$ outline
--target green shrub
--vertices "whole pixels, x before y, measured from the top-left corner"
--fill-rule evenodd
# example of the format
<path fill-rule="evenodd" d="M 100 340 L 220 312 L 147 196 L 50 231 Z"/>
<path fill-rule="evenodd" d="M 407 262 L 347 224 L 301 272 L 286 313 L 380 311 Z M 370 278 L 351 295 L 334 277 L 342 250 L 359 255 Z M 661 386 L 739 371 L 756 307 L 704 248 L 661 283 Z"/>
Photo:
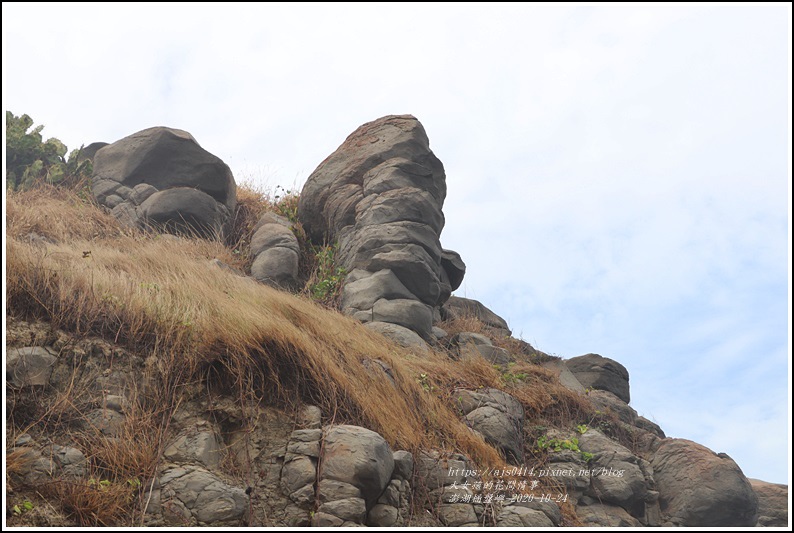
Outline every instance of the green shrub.
<path fill-rule="evenodd" d="M 33 125 L 33 119 L 26 114 L 15 116 L 11 111 L 6 111 L 6 168 L 7 188 L 12 190 L 29 189 L 40 183 L 59 184 L 75 184 L 90 176 L 92 172 L 91 160 L 78 161 L 81 149 L 73 150 L 66 159 L 67 148 L 58 138 L 50 138 L 44 141 L 41 132 L 45 126 L 40 125 L 30 130 Z"/>

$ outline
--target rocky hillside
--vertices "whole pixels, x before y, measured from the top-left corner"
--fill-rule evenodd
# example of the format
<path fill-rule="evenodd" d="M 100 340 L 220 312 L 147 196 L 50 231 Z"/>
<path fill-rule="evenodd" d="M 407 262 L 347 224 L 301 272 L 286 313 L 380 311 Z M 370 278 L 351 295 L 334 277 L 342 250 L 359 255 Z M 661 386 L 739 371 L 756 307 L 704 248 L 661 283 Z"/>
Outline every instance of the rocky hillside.
<path fill-rule="evenodd" d="M 593 353 L 561 361 L 512 336 L 506 321 L 477 301 L 451 296 L 466 274 L 463 258 L 440 244 L 446 188 L 444 166 L 432 152 L 425 129 L 413 116 L 387 116 L 357 128 L 309 177 L 302 191 L 271 197 L 235 181 L 229 168 L 185 131 L 153 127 L 110 144 L 94 143 L 91 180 L 58 187 L 43 184 L 10 191 L 7 198 L 6 523 L 11 526 L 536 526 L 786 526 L 788 487 L 747 479 L 732 458 L 687 440 L 666 437 L 662 429 L 630 407 L 629 371 L 618 362 Z"/>

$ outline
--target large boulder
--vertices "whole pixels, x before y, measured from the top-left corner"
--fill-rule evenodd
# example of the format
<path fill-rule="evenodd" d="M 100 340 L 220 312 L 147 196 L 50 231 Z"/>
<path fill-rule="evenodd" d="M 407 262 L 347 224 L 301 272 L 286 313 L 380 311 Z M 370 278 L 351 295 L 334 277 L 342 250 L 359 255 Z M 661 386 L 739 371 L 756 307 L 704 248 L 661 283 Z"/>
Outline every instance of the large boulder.
<path fill-rule="evenodd" d="M 251 268 L 251 275 L 257 280 L 275 287 L 290 290 L 298 287 L 300 248 L 298 240 L 293 231 L 293 225 L 289 220 L 274 213 L 266 212 L 258 221 L 252 238 L 250 251 L 254 258 Z"/>
<path fill-rule="evenodd" d="M 646 501 L 650 499 L 648 493 L 650 488 L 646 473 L 650 475 L 650 465 L 621 445 L 594 429 L 589 429 L 578 438 L 580 451 L 593 454 L 588 466 L 591 481 L 588 493 L 600 502 L 620 506 L 636 518 L 643 519 L 646 513 Z"/>
<path fill-rule="evenodd" d="M 117 218 L 125 223 L 141 227 L 155 226 L 170 231 L 193 233 L 210 236 L 221 233 L 233 214 L 236 206 L 236 185 L 230 169 L 222 160 L 203 149 L 189 133 L 182 130 L 163 127 L 154 127 L 136 133 L 99 149 L 93 156 L 92 192 L 100 204 L 107 206 Z"/>
<path fill-rule="evenodd" d="M 323 452 L 319 475 L 319 481 L 330 480 L 346 483 L 359 489 L 368 509 L 374 505 L 390 480 L 394 467 L 393 453 L 388 444 L 378 433 L 362 427 L 347 425 L 326 426 L 323 442 Z"/>
<path fill-rule="evenodd" d="M 342 290 L 342 311 L 361 320 L 386 322 L 409 328 L 428 341 L 432 339 L 433 308 L 441 305 L 462 279 L 465 266 L 456 253 L 442 249 L 439 238 L 445 220 L 442 209 L 446 191 L 444 166 L 432 152 L 424 129 L 417 119 L 409 115 L 384 117 L 361 126 L 310 175 L 301 193 L 297 215 L 310 238 L 316 242 L 338 242 L 339 252 L 337 258 L 341 266 L 349 272 Z"/>
<path fill-rule="evenodd" d="M 242 525 L 249 503 L 249 496 L 243 488 L 230 485 L 209 471 L 195 465 L 189 465 L 182 467 L 169 467 L 164 470 L 159 480 L 160 488 L 155 498 L 162 507 L 166 525 L 192 525 L 237 526 Z"/>
<path fill-rule="evenodd" d="M 468 318 L 475 318 L 481 322 L 497 335 L 506 337 L 512 335 L 507 323 L 504 319 L 495 313 L 480 302 L 476 300 L 460 297 L 452 296 L 446 301 L 441 309 L 441 318 L 445 320 L 450 320 Z"/>
<path fill-rule="evenodd" d="M 44 386 L 48 384 L 52 373 L 52 368 L 57 361 L 56 355 L 52 349 L 41 347 L 26 347 L 8 350 L 6 360 L 6 381 L 9 386 L 19 388 L 27 386 Z"/>
<path fill-rule="evenodd" d="M 765 527 L 786 527 L 788 524 L 788 489 L 787 485 L 766 482 L 751 478 L 749 481 L 758 498 L 758 505 L 759 515 L 757 525 Z"/>
<path fill-rule="evenodd" d="M 627 404 L 630 403 L 629 374 L 626 368 L 616 361 L 597 354 L 587 354 L 566 360 L 565 364 L 581 384 L 586 388 L 609 391 Z"/>
<path fill-rule="evenodd" d="M 471 391 L 463 389 L 456 389 L 453 394 L 456 402 L 456 406 L 460 409 L 467 424 L 475 430 L 482 434 L 486 441 L 499 449 L 512 464 L 521 464 L 523 460 L 523 427 L 525 415 L 523 407 L 520 402 L 510 395 L 497 389 L 488 388 L 477 391 Z"/>
<path fill-rule="evenodd" d="M 736 463 L 726 454 L 718 454 L 699 444 L 688 440 L 671 438 L 663 440 L 653 456 L 651 461 L 663 516 L 670 525 L 693 527 L 754 527 L 758 519 L 758 499 L 750 483 Z"/>

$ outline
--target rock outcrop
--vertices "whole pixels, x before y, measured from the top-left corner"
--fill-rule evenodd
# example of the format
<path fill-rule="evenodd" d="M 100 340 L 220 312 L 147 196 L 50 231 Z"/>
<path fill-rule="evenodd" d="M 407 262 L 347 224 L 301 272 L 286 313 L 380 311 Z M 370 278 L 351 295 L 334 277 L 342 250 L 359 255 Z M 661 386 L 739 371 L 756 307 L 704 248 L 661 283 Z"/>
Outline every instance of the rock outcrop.
<path fill-rule="evenodd" d="M 297 238 L 293 232 L 293 224 L 285 218 L 274 213 L 267 212 L 261 217 L 254 228 L 250 252 L 254 259 L 251 269 L 251 274 L 253 278 L 276 287 L 289 290 L 298 287 L 298 279 L 300 252 L 300 248 Z"/>
<path fill-rule="evenodd" d="M 508 394 L 497 389 L 488 388 L 477 391 L 471 391 L 463 389 L 456 389 L 453 394 L 456 405 L 460 410 L 466 423 L 473 429 L 483 435 L 486 441 L 498 448 L 510 463 L 519 465 L 523 463 L 524 453 L 523 428 L 525 415 L 523 407 L 520 402 Z"/>
<path fill-rule="evenodd" d="M 750 483 L 735 462 L 725 454 L 718 454 L 703 446 L 689 440 L 665 438 L 651 459 L 655 479 L 660 495 L 661 510 L 670 525 L 716 527 L 726 526 L 745 527 L 755 526 L 758 519 L 758 499 Z"/>
<path fill-rule="evenodd" d="M 133 226 L 162 228 L 169 232 L 184 232 L 210 236 L 221 233 L 233 214 L 236 206 L 236 186 L 230 168 L 217 157 L 203 149 L 189 133 L 182 130 L 162 127 L 155 127 L 138 132 L 99 149 L 93 157 L 92 191 L 98 202 L 109 208 L 115 217 L 124 223 Z"/>
<path fill-rule="evenodd" d="M 463 318 L 475 318 L 484 324 L 494 335 L 502 337 L 507 337 L 512 334 L 506 321 L 480 302 L 476 300 L 461 297 L 451 296 L 444 304 L 440 311 L 441 319 L 448 320 Z"/>
<path fill-rule="evenodd" d="M 568 368 L 585 388 L 609 391 L 627 404 L 630 403 L 629 380 L 629 373 L 624 366 L 614 360 L 595 354 L 588 354 L 566 360 L 565 363 Z"/>
<path fill-rule="evenodd" d="M 749 481 L 758 499 L 758 519 L 757 526 L 770 527 L 788 527 L 788 487 L 782 484 L 770 483 L 755 479 L 750 478 Z"/>
<path fill-rule="evenodd" d="M 466 268 L 458 254 L 442 249 L 439 239 L 444 223 L 442 208 L 446 193 L 445 173 L 442 163 L 432 152 L 424 129 L 417 119 L 409 115 L 384 117 L 361 126 L 310 175 L 302 191 L 298 208 L 298 217 L 310 237 L 316 242 L 339 242 L 338 260 L 348 273 L 342 291 L 342 311 L 364 322 L 385 322 L 412 330 L 426 340 L 432 340 L 433 310 L 445 302 L 461 281 Z"/>

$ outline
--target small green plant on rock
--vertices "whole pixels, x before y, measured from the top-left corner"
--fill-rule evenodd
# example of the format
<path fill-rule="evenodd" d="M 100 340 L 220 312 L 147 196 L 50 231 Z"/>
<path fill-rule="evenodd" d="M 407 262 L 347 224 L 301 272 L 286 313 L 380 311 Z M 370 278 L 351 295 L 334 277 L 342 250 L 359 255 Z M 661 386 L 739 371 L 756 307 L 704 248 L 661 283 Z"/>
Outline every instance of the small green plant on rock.
<path fill-rule="evenodd" d="M 341 288 L 342 283 L 346 274 L 346 270 L 336 264 L 336 256 L 338 249 L 338 244 L 328 245 L 320 247 L 313 247 L 313 251 L 316 258 L 317 264 L 316 268 L 308 284 L 308 290 L 313 299 L 323 303 L 331 304 L 338 294 Z"/>
<path fill-rule="evenodd" d="M 417 381 L 420 385 L 424 391 L 429 393 L 434 391 L 435 388 L 430 381 L 428 375 L 425 373 L 421 373 L 417 379 Z"/>
<path fill-rule="evenodd" d="M 14 515 L 19 516 L 25 513 L 30 511 L 34 508 L 34 504 L 28 500 L 24 500 L 21 504 L 17 504 L 12 507 L 12 511 Z"/>
<path fill-rule="evenodd" d="M 539 451 L 560 452 L 564 450 L 568 450 L 579 453 L 585 462 L 590 462 L 594 456 L 592 453 L 582 451 L 579 447 L 579 443 L 578 438 L 565 439 L 551 438 L 544 435 L 538 438 L 536 447 Z"/>
<path fill-rule="evenodd" d="M 528 374 L 524 372 L 513 372 L 513 367 L 515 366 L 515 362 L 509 362 L 506 369 L 502 372 L 500 377 L 505 384 L 515 385 L 527 379 Z M 503 365 L 493 365 L 498 370 L 503 370 Z"/>

